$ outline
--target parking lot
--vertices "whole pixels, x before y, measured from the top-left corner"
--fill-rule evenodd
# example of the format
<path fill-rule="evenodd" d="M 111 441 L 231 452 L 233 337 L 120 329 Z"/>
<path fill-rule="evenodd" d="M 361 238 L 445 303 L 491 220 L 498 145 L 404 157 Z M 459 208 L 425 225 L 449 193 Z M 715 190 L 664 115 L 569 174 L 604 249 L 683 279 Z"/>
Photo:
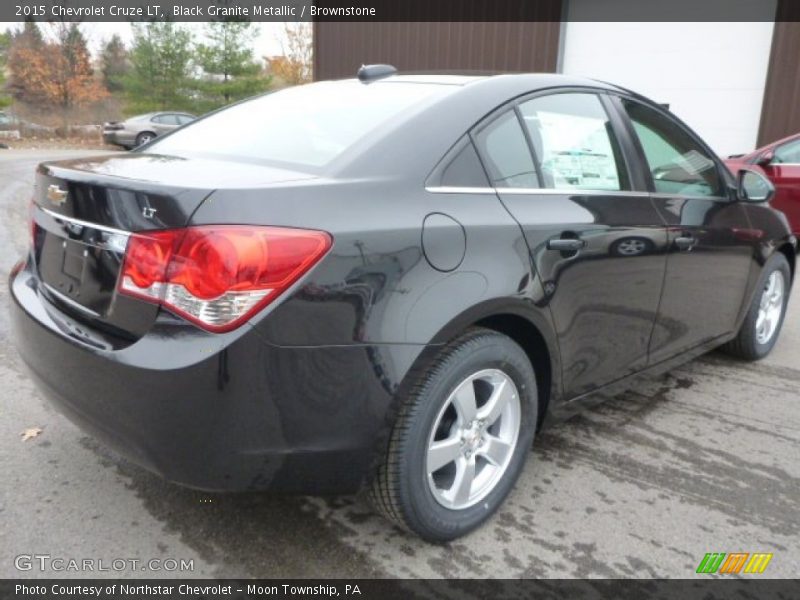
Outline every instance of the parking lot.
<path fill-rule="evenodd" d="M 497 516 L 478 531 L 448 546 L 430 545 L 390 527 L 358 498 L 321 499 L 256 495 L 210 495 L 173 486 L 123 460 L 91 439 L 46 404 L 26 375 L 9 338 L 7 274 L 28 243 L 26 219 L 35 165 L 42 160 L 75 156 L 75 151 L 0 150 L 0 275 L 0 458 L 0 577 L 88 576 L 92 573 L 17 570 L 15 556 L 40 553 L 68 559 L 192 560 L 193 570 L 185 572 L 123 570 L 94 573 L 99 576 L 288 577 L 665 577 L 690 578 L 706 552 L 770 552 L 775 554 L 763 577 L 796 577 L 800 569 L 800 299 L 792 299 L 782 335 L 771 357 L 757 364 L 741 363 L 715 352 L 542 433 L 515 490 Z M 22 430 L 39 427 L 42 433 L 22 442 Z"/>

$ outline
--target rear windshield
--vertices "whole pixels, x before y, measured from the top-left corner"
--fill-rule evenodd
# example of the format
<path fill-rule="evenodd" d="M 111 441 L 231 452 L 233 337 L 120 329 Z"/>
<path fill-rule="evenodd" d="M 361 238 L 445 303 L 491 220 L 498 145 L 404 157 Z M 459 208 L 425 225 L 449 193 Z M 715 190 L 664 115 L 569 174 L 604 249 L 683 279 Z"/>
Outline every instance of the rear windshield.
<path fill-rule="evenodd" d="M 235 105 L 185 127 L 148 147 L 146 152 L 183 156 L 199 156 L 248 160 L 255 162 L 275 162 L 317 167 L 323 167 L 368 134 L 407 110 L 425 105 L 433 100 L 457 89 L 453 86 L 437 84 L 378 82 L 366 85 L 356 81 L 320 82 L 291 88 L 265 95 Z"/>

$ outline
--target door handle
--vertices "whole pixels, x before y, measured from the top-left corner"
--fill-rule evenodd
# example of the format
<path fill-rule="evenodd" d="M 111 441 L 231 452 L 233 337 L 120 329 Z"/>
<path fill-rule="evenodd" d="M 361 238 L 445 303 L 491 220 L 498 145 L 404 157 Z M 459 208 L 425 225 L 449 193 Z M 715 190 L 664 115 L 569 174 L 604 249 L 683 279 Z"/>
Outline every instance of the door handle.
<path fill-rule="evenodd" d="M 573 238 L 561 238 L 559 239 L 550 239 L 547 243 L 547 247 L 549 250 L 553 250 L 565 252 L 572 252 L 577 251 L 585 247 L 586 243 L 585 240 Z"/>
<path fill-rule="evenodd" d="M 681 250 L 690 250 L 696 244 L 696 240 L 693 236 L 689 235 L 683 235 L 675 238 L 674 242 L 677 248 Z"/>

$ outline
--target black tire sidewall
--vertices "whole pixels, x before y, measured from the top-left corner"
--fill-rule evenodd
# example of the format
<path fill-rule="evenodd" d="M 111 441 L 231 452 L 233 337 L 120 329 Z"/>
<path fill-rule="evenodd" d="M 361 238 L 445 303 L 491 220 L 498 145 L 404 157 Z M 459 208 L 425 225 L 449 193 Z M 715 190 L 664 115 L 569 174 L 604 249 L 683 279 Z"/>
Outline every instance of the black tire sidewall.
<path fill-rule="evenodd" d="M 419 396 L 420 408 L 415 414 L 402 450 L 401 469 L 403 502 L 408 509 L 407 516 L 412 522 L 417 533 L 430 540 L 443 541 L 455 538 L 477 527 L 495 512 L 513 487 L 533 443 L 538 411 L 538 399 L 535 374 L 525 353 L 517 344 L 503 335 L 489 333 L 467 342 L 444 361 L 425 384 Z M 459 383 L 476 372 L 485 369 L 498 369 L 510 376 L 516 385 L 520 400 L 521 412 L 520 430 L 513 456 L 501 480 L 485 498 L 475 505 L 462 510 L 448 509 L 437 502 L 427 483 L 426 460 L 428 443 L 431 430 L 444 402 Z"/>

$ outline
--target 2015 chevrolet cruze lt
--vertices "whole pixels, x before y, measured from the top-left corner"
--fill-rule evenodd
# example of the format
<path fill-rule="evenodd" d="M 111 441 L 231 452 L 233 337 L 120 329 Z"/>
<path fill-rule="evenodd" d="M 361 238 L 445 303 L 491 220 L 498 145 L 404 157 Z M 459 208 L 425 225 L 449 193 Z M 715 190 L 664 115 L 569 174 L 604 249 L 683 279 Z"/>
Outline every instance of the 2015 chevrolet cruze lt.
<path fill-rule="evenodd" d="M 599 391 L 618 390 L 638 374 L 669 368 L 720 345 L 746 360 L 766 356 L 778 338 L 795 267 L 795 241 L 782 214 L 769 208 L 770 184 L 752 171 L 733 176 L 695 134 L 661 106 L 613 85 L 555 75 L 509 75 L 479 78 L 392 75 L 390 69 L 366 67 L 360 79 L 312 84 L 254 98 L 205 117 L 134 152 L 45 164 L 38 168 L 30 254 L 10 276 L 16 345 L 44 393 L 77 423 L 136 462 L 174 482 L 209 490 L 278 490 L 308 493 L 350 493 L 366 487 L 379 510 L 401 525 L 429 540 L 450 540 L 476 527 L 497 509 L 516 481 L 539 427 L 548 417 L 569 414 Z"/>

